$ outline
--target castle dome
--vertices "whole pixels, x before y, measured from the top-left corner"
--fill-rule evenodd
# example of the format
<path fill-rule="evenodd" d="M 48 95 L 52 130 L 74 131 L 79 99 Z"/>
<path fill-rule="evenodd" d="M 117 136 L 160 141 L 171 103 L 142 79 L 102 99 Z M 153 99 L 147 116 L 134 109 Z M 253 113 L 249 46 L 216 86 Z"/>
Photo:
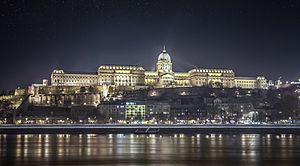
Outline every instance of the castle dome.
<path fill-rule="evenodd" d="M 166 61 L 171 62 L 171 60 L 170 56 L 167 52 L 165 46 L 164 47 L 163 51 L 159 54 L 158 59 L 158 61 Z"/>

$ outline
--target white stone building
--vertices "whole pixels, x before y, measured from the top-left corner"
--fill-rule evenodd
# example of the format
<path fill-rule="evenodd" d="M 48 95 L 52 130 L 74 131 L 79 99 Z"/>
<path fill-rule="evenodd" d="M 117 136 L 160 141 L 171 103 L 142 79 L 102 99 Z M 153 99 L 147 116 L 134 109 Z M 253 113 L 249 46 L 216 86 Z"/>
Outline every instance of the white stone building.
<path fill-rule="evenodd" d="M 227 88 L 238 87 L 248 89 L 253 89 L 257 88 L 264 89 L 268 88 L 266 78 L 262 76 L 254 77 L 236 77 L 234 71 L 230 69 L 216 69 L 196 68 L 192 69 L 187 72 L 174 72 L 172 68 L 172 63 L 171 58 L 165 47 L 164 47 L 163 51 L 159 54 L 155 71 L 145 71 L 143 67 L 139 66 L 111 65 L 101 65 L 98 69 L 97 73 L 70 73 L 63 70 L 54 70 L 51 75 L 51 86 L 104 86 L 102 85 L 118 87 L 122 86 L 125 87 L 146 86 L 161 87 L 176 87 L 199 86 L 222 87 Z"/>

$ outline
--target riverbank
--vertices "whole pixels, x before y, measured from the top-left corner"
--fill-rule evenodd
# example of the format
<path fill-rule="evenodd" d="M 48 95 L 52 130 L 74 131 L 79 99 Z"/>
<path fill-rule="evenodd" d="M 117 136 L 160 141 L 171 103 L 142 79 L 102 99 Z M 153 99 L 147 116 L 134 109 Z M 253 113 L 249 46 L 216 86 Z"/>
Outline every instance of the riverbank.
<path fill-rule="evenodd" d="M 79 125 L 78 124 L 74 125 L 0 125 L 0 134 L 300 134 L 300 125 L 101 125 L 97 124 L 93 125 L 87 124 L 83 124 Z"/>

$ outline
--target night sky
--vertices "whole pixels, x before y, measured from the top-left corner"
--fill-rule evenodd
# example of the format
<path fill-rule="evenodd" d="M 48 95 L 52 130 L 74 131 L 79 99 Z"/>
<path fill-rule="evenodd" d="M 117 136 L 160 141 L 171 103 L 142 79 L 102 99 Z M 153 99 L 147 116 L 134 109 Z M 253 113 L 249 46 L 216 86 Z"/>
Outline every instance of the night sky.
<path fill-rule="evenodd" d="M 147 70 L 153 70 L 158 55 L 165 44 L 172 59 L 174 71 L 187 71 L 195 66 L 213 68 L 229 68 L 234 70 L 238 76 L 250 76 L 263 75 L 270 79 L 277 79 L 280 75 L 285 80 L 294 80 L 300 77 L 300 1 L 294 0 L 276 0 L 272 1 L 254 0 L 212 0 L 194 1 L 184 0 L 180 1 L 172 0 L 109 0 L 105 1 L 87 0 L 57 0 L 18 0 L 14 1 L 0 0 L 0 48 L 1 59 L 0 72 L 0 89 L 10 89 L 20 86 L 26 86 L 33 83 L 38 83 L 45 78 L 49 78 L 53 69 L 63 69 L 67 71 L 96 72 L 98 67 L 102 64 L 114 64 L 141 65 Z"/>

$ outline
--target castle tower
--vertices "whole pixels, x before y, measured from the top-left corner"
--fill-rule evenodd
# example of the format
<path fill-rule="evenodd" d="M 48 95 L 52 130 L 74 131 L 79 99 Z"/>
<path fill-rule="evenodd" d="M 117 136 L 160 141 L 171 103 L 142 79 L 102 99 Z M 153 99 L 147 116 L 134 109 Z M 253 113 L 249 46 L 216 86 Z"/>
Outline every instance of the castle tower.
<path fill-rule="evenodd" d="M 163 51 L 159 54 L 157 63 L 156 64 L 156 72 L 158 73 L 159 79 L 158 86 L 161 87 L 166 87 L 172 85 L 174 82 L 174 74 L 172 70 L 172 64 L 170 56 L 166 50 L 165 46 L 164 45 Z"/>
<path fill-rule="evenodd" d="M 172 65 L 170 56 L 167 52 L 165 47 L 164 45 L 163 51 L 159 54 L 157 63 L 156 64 L 156 71 L 159 73 L 172 73 Z"/>

